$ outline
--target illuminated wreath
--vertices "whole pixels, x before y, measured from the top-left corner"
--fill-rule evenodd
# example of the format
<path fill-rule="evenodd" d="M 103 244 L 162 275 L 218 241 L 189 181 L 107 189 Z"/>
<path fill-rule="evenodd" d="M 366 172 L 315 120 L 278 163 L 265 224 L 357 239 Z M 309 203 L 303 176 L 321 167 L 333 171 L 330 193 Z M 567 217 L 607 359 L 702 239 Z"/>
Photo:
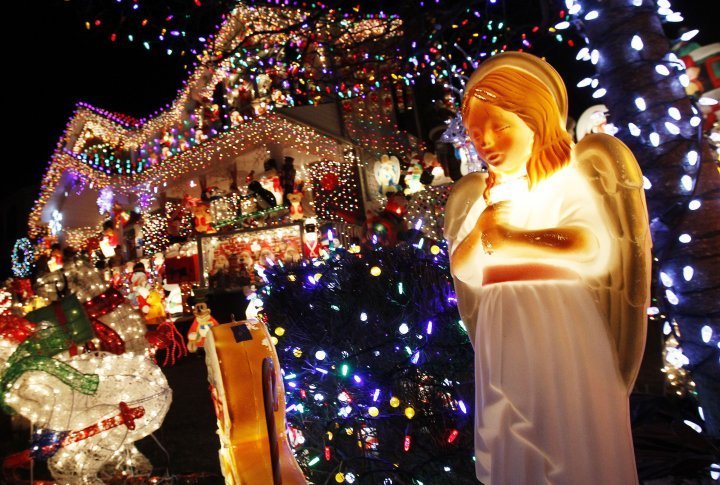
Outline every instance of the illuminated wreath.
<path fill-rule="evenodd" d="M 34 261 L 34 250 L 32 244 L 28 238 L 21 238 L 15 241 L 11 258 L 12 258 L 12 271 L 15 276 L 21 278 L 26 278 L 30 275 Z"/>

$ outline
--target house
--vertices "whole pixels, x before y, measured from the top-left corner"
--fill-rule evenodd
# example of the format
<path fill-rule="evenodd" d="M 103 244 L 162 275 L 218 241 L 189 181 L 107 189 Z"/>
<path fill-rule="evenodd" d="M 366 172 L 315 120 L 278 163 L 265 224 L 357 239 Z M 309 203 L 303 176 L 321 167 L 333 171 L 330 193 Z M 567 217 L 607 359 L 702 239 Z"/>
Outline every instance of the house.
<path fill-rule="evenodd" d="M 216 34 L 210 38 L 178 96 L 166 109 L 141 120 L 79 103 L 56 147 L 43 179 L 41 191 L 28 220 L 31 238 L 50 233 L 76 249 L 101 236 L 102 227 L 114 229 L 122 261 L 132 261 L 162 251 L 174 240 L 190 237 L 188 210 L 196 210 L 195 234 L 237 232 L 293 223 L 311 215 L 321 221 L 334 221 L 345 235 L 355 231 L 345 222 L 362 219 L 367 208 L 377 207 L 383 196 L 373 175 L 373 164 L 389 153 L 408 161 L 420 148 L 418 140 L 398 128 L 398 121 L 412 115 L 412 99 L 404 81 L 393 74 L 394 60 L 386 54 L 393 38 L 401 33 L 401 20 L 381 15 L 352 21 L 329 14 L 317 20 L 301 9 L 239 4 L 226 18 Z M 252 180 L 273 194 L 277 208 L 254 193 Z M 286 196 L 296 192 L 294 205 Z"/>

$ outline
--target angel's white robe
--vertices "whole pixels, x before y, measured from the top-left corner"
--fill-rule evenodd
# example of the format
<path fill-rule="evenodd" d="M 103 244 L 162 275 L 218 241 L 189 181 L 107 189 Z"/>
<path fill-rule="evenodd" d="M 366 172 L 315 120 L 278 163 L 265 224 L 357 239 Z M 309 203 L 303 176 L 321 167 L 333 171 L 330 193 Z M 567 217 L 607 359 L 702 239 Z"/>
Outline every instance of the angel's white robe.
<path fill-rule="evenodd" d="M 476 471 L 479 480 L 488 485 L 543 484 L 624 485 L 637 483 L 629 415 L 628 394 L 619 371 L 604 316 L 599 311 L 591 292 L 582 281 L 556 280 L 506 282 L 482 286 L 483 268 L 489 265 L 537 262 L 530 259 L 504 259 L 495 254 L 477 254 L 466 272 L 454 273 L 461 315 L 469 330 L 475 351 L 476 395 Z M 582 275 L 598 274 L 608 267 L 612 245 L 603 215 L 593 200 L 592 189 L 572 164 L 529 191 L 523 180 L 516 187 L 498 186 L 490 193 L 493 204 L 498 198 L 512 200 L 509 224 L 530 230 L 557 227 L 584 227 L 598 239 L 599 251 L 592 260 L 580 263 L 549 258 L 539 262 L 570 268 Z M 456 234 L 447 234 L 451 251 L 465 238 L 486 206 L 483 197 L 479 197 L 470 207 Z"/>

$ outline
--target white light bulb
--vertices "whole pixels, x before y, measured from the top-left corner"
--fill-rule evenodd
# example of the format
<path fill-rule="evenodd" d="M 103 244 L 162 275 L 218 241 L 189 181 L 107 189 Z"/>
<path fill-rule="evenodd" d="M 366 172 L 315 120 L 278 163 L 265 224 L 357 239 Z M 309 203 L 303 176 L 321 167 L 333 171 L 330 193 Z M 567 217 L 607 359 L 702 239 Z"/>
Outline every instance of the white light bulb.
<path fill-rule="evenodd" d="M 657 3 L 660 8 L 671 8 L 671 5 L 669 0 L 658 0 Z"/>
<path fill-rule="evenodd" d="M 577 55 L 576 56 L 576 60 L 581 60 L 585 61 L 589 60 L 590 56 L 589 52 L 590 52 L 589 48 L 588 47 L 584 47 L 579 50 Z"/>
<path fill-rule="evenodd" d="M 579 4 L 575 4 L 567 10 L 570 15 L 574 15 L 576 14 L 581 10 L 581 6 Z"/>
<path fill-rule="evenodd" d="M 690 281 L 692 278 L 694 274 L 694 269 L 690 266 L 685 266 L 683 269 L 683 277 L 686 281 Z"/>
<path fill-rule="evenodd" d="M 586 77 L 579 82 L 577 83 L 577 87 L 581 88 L 590 85 L 593 80 L 591 79 L 593 78 Z"/>
<path fill-rule="evenodd" d="M 684 18 L 679 12 L 671 12 L 665 17 L 666 21 L 676 23 L 681 22 L 685 19 Z"/>
<path fill-rule="evenodd" d="M 672 305 L 676 305 L 680 302 L 678 298 L 672 290 L 668 289 L 666 289 L 665 294 L 667 299 Z"/>
<path fill-rule="evenodd" d="M 322 350 L 318 350 L 315 354 L 316 359 L 319 360 L 324 360 L 326 357 L 326 352 Z"/>
<path fill-rule="evenodd" d="M 591 82 L 590 86 L 594 89 L 595 87 L 596 89 L 599 83 L 599 80 L 597 79 L 593 79 Z"/>
<path fill-rule="evenodd" d="M 673 285 L 673 279 L 666 273 L 661 271 L 660 273 L 660 277 L 662 282 L 665 287 L 672 287 Z"/>
<path fill-rule="evenodd" d="M 699 30 L 698 29 L 694 29 L 684 33 L 680 36 L 680 40 L 684 41 L 688 41 L 695 37 L 699 32 Z"/>
<path fill-rule="evenodd" d="M 700 125 L 701 121 L 700 117 L 696 116 L 693 116 L 690 120 L 690 124 L 692 127 L 696 127 Z"/>
<path fill-rule="evenodd" d="M 596 11 L 594 10 L 589 12 L 585 15 L 584 20 L 593 20 L 598 18 L 599 17 L 599 13 Z"/>
<path fill-rule="evenodd" d="M 407 324 L 406 323 L 402 323 L 399 327 L 399 332 L 404 335 L 405 333 L 406 335 L 409 331 L 409 328 Z"/>
<path fill-rule="evenodd" d="M 683 189 L 687 191 L 691 191 L 693 187 L 693 182 L 692 177 L 686 174 L 681 177 L 681 182 Z"/>
<path fill-rule="evenodd" d="M 696 199 L 694 199 L 689 202 L 688 207 L 691 210 L 696 210 L 701 206 L 701 202 L 698 200 Z"/>
<path fill-rule="evenodd" d="M 706 325 L 702 327 L 701 331 L 701 335 L 703 342 L 708 343 L 709 343 L 712 337 L 712 329 L 710 326 Z"/>
<path fill-rule="evenodd" d="M 643 49 L 644 45 L 642 40 L 638 35 L 634 35 L 631 40 L 631 47 L 636 50 L 639 51 Z"/>
<path fill-rule="evenodd" d="M 652 184 L 646 176 L 643 176 L 643 188 L 646 190 L 648 190 L 652 188 Z"/>
<path fill-rule="evenodd" d="M 646 108 L 646 104 L 645 100 L 641 97 L 636 97 L 638 98 L 635 98 L 634 102 L 636 106 L 640 111 L 644 111 Z"/>
<path fill-rule="evenodd" d="M 641 6 L 642 4 L 642 0 L 632 0 L 632 4 L 635 6 Z"/>
<path fill-rule="evenodd" d="M 601 88 L 592 93 L 592 97 L 596 99 L 599 98 L 603 97 L 606 93 L 608 91 L 604 88 Z"/>
<path fill-rule="evenodd" d="M 699 157 L 698 152 L 692 150 L 687 153 L 687 159 L 688 163 L 692 166 L 696 165 L 697 162 Z"/>
<path fill-rule="evenodd" d="M 690 235 L 686 233 L 682 233 L 678 238 L 679 241 L 683 243 L 687 243 L 691 242 L 692 239 Z"/>
<path fill-rule="evenodd" d="M 672 107 L 668 109 L 668 114 L 674 119 L 678 121 L 681 119 L 681 115 L 679 110 L 675 107 Z"/>
<path fill-rule="evenodd" d="M 683 73 L 679 75 L 679 80 L 682 86 L 684 87 L 688 87 L 690 82 L 689 77 L 688 75 Z"/>
<path fill-rule="evenodd" d="M 554 28 L 557 30 L 562 30 L 566 29 L 570 27 L 570 23 L 568 21 L 564 21 L 555 25 Z"/>
<path fill-rule="evenodd" d="M 664 65 L 656 65 L 655 69 L 657 73 L 662 74 L 660 75 L 666 76 L 670 74 L 670 72 L 668 68 Z"/>
<path fill-rule="evenodd" d="M 665 321 L 664 325 L 663 326 L 663 333 L 664 335 L 668 335 L 670 334 L 672 330 L 671 326 L 668 321 Z"/>
<path fill-rule="evenodd" d="M 671 122 L 667 121 L 666 123 L 665 121 L 665 127 L 668 131 L 670 133 L 674 135 L 676 135 L 680 133 L 680 131 L 679 127 Z"/>
<path fill-rule="evenodd" d="M 702 432 L 702 428 L 697 424 L 689 420 L 684 420 L 683 422 L 689 427 L 691 428 L 698 433 L 700 433 Z"/>
<path fill-rule="evenodd" d="M 599 57 L 600 55 L 598 50 L 594 49 L 591 53 L 591 63 L 594 65 L 596 65 L 599 60 Z"/>
<path fill-rule="evenodd" d="M 699 104 L 705 106 L 712 106 L 718 104 L 718 100 L 713 98 L 704 96 L 705 97 L 701 97 L 698 101 Z"/>
<path fill-rule="evenodd" d="M 649 136 L 650 141 L 653 146 L 655 147 L 659 146 L 660 142 L 660 138 L 658 133 L 654 132 L 652 132 Z"/>
<path fill-rule="evenodd" d="M 628 123 L 628 127 L 631 134 L 631 135 L 635 136 L 639 136 L 641 133 L 641 131 L 639 127 L 633 123 L 631 122 L 632 123 Z"/>

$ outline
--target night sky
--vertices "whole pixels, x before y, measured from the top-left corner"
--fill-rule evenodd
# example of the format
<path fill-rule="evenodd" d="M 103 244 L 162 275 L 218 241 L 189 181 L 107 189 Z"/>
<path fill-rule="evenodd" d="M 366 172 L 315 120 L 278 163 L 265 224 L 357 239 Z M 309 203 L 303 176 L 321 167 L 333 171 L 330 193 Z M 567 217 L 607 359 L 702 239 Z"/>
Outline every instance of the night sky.
<path fill-rule="evenodd" d="M 98 107 L 139 117 L 144 117 L 170 102 L 186 78 L 188 57 L 170 56 L 156 49 L 147 52 L 141 45 L 115 44 L 108 39 L 105 31 L 87 31 L 84 26 L 84 17 L 77 5 L 91 5 L 99 2 L 47 0 L 41 2 L 12 2 L 5 17 L 7 28 L 3 30 L 6 59 L 5 74 L 8 78 L 6 118 L 10 127 L 6 141 L 11 150 L 5 154 L 4 165 L 20 171 L 18 175 L 1 177 L 3 200 L 19 188 L 39 184 L 45 167 L 77 101 L 85 101 Z M 717 29 L 709 24 L 714 16 L 701 11 L 703 2 L 686 0 L 673 2 L 673 6 L 686 16 L 685 26 L 702 28 L 698 41 L 702 45 L 718 41 Z M 195 30 L 210 33 L 215 29 L 205 17 Z M 5 268 L 9 255 L 0 254 L 0 267 Z M 13 240 L 19 235 L 3 234 L 4 238 Z M 11 36 L 11 32 L 24 32 Z"/>

